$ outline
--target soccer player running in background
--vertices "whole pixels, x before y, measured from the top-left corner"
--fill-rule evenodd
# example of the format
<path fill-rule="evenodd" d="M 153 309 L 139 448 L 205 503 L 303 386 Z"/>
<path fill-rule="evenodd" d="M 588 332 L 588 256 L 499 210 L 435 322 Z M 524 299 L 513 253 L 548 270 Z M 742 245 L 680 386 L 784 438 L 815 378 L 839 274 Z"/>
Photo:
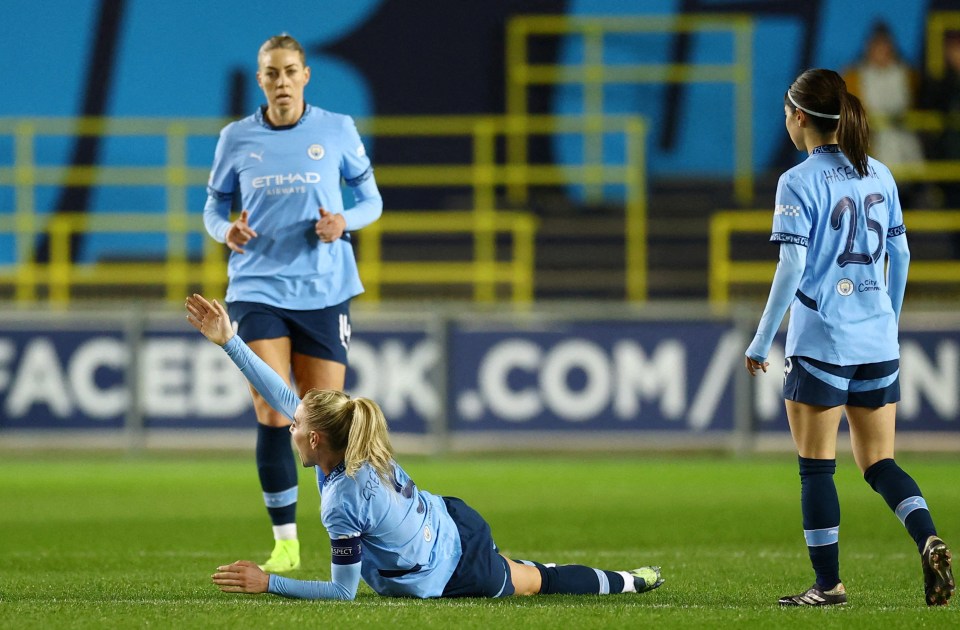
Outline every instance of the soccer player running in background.
<path fill-rule="evenodd" d="M 269 593 L 301 599 L 354 599 L 361 578 L 377 593 L 387 596 L 430 598 L 441 597 L 496 597 L 539 594 L 613 594 L 649 591 L 663 584 L 659 567 L 644 567 L 631 571 L 607 571 L 579 565 L 546 565 L 528 561 L 510 560 L 499 554 L 487 522 L 461 499 L 437 496 L 418 488 L 393 457 L 386 421 L 378 405 L 369 399 L 350 397 L 338 390 L 309 390 L 301 401 L 271 367 L 257 357 L 232 329 L 224 307 L 195 294 L 186 300 L 187 318 L 207 339 L 221 345 L 252 385 L 275 408 L 291 419 L 290 433 L 303 466 L 314 466 L 321 495 L 321 520 L 331 539 L 331 581 L 306 581 L 268 574 L 249 560 L 218 567 L 212 579 L 224 592 Z"/>
<path fill-rule="evenodd" d="M 785 126 L 795 147 L 810 154 L 805 161 L 784 173 L 779 180 L 771 240 L 780 244 L 779 263 L 756 335 L 745 353 L 746 368 L 751 375 L 767 371 L 770 346 L 788 306 L 791 312 L 785 350 L 784 393 L 788 421 L 799 455 L 803 530 L 817 582 L 804 593 L 779 598 L 783 606 L 844 604 L 848 599 L 839 574 L 838 544 L 840 509 L 834 481 L 837 433 L 843 410 L 849 423 L 854 458 L 868 484 L 883 497 L 915 541 L 921 557 L 927 605 L 946 605 L 954 589 L 950 552 L 939 536 L 918 485 L 894 460 L 895 417 L 899 391 L 898 321 L 905 291 L 909 254 L 897 187 L 887 167 L 867 155 L 868 124 L 860 100 L 847 92 L 843 78 L 829 69 L 806 70 L 791 85 L 784 98 Z M 888 277 L 884 273 L 885 258 L 889 258 Z"/>
<path fill-rule="evenodd" d="M 303 91 L 311 76 L 301 44 L 287 34 L 269 38 L 259 49 L 257 80 L 268 102 L 251 116 L 230 124 L 221 131 L 209 180 L 204 222 L 208 233 L 231 250 L 228 267 L 229 281 L 226 297 L 230 315 L 252 350 L 289 384 L 291 373 L 301 395 L 311 389 L 343 389 L 350 337 L 349 300 L 363 291 L 348 233 L 378 220 L 383 207 L 370 162 L 352 119 L 306 104 Z M 258 425 L 256 460 L 265 504 L 273 525 L 275 547 L 264 567 L 276 573 L 299 568 L 300 554 L 296 528 L 297 470 L 290 443 L 289 421 L 251 388 Z M 341 190 L 341 178 L 352 190 L 357 203 L 345 213 Z M 232 223 L 229 218 L 234 196 L 240 196 L 242 212 Z"/>

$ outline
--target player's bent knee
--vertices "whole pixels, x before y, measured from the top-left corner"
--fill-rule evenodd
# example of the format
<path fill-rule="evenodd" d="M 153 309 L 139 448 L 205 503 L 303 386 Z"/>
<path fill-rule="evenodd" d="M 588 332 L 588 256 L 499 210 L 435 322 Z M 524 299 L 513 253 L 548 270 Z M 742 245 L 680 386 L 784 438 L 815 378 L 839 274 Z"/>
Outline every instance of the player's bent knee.
<path fill-rule="evenodd" d="M 534 595 L 540 592 L 542 579 L 539 571 L 536 567 L 517 563 L 510 561 L 511 580 L 514 587 L 515 595 Z"/>

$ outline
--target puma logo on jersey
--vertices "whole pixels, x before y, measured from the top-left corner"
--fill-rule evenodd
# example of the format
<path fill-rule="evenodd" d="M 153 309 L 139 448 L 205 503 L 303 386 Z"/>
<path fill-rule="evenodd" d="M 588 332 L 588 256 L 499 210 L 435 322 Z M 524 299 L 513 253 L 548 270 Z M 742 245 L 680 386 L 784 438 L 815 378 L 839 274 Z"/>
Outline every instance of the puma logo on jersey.
<path fill-rule="evenodd" d="M 248 157 L 256 158 L 259 162 L 263 163 L 263 155 L 264 151 L 262 151 L 258 154 L 254 152 L 250 152 Z"/>

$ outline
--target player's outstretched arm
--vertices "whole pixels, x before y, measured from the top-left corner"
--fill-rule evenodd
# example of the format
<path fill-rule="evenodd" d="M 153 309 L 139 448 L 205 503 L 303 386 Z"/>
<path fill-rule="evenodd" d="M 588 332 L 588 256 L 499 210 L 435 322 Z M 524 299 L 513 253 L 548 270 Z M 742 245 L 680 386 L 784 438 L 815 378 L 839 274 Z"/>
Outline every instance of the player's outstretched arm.
<path fill-rule="evenodd" d="M 341 565 L 335 563 L 331 564 L 332 581 L 313 581 L 299 580 L 265 573 L 256 564 L 249 561 L 238 561 L 231 564 L 218 567 L 217 572 L 212 575 L 212 581 L 224 592 L 256 594 L 267 592 L 284 597 L 298 599 L 319 600 L 323 599 L 349 601 L 355 599 L 360 579 L 360 563 Z"/>
<path fill-rule="evenodd" d="M 197 293 L 186 298 L 187 320 L 209 340 L 220 345 L 254 388 L 262 395 L 269 405 L 291 420 L 300 400 L 277 373 L 253 352 L 233 330 L 229 317 L 225 309 L 217 300 L 209 301 Z"/>
<path fill-rule="evenodd" d="M 199 294 L 194 294 L 186 298 L 187 321 L 209 340 L 221 346 L 225 345 L 234 335 L 228 314 L 225 309 L 215 298 L 212 303 Z"/>

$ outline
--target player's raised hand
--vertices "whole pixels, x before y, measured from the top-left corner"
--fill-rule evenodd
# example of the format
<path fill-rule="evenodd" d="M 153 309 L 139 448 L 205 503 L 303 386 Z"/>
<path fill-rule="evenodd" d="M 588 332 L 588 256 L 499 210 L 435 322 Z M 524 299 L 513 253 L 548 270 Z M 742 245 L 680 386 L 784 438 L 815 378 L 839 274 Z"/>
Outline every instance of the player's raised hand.
<path fill-rule="evenodd" d="M 255 230 L 250 227 L 248 222 L 249 214 L 249 210 L 242 210 L 238 219 L 231 224 L 226 233 L 225 238 L 225 243 L 231 251 L 241 254 L 245 254 L 245 250 L 241 247 L 253 238 L 258 236 Z"/>
<path fill-rule="evenodd" d="M 187 320 L 209 340 L 222 346 L 233 337 L 234 333 L 229 317 L 225 309 L 217 300 L 209 301 L 199 294 L 193 294 L 186 299 Z"/>
<path fill-rule="evenodd" d="M 212 575 L 212 580 L 223 592 L 248 593 L 266 593 L 269 585 L 269 575 L 263 572 L 255 563 L 248 561 L 238 561 L 231 564 L 217 567 L 217 572 Z"/>
<path fill-rule="evenodd" d="M 329 243 L 334 241 L 341 237 L 345 231 L 346 223 L 342 215 L 337 213 L 330 213 L 320 206 L 319 211 L 320 218 L 315 225 L 315 231 L 318 237 L 322 242 Z"/>

